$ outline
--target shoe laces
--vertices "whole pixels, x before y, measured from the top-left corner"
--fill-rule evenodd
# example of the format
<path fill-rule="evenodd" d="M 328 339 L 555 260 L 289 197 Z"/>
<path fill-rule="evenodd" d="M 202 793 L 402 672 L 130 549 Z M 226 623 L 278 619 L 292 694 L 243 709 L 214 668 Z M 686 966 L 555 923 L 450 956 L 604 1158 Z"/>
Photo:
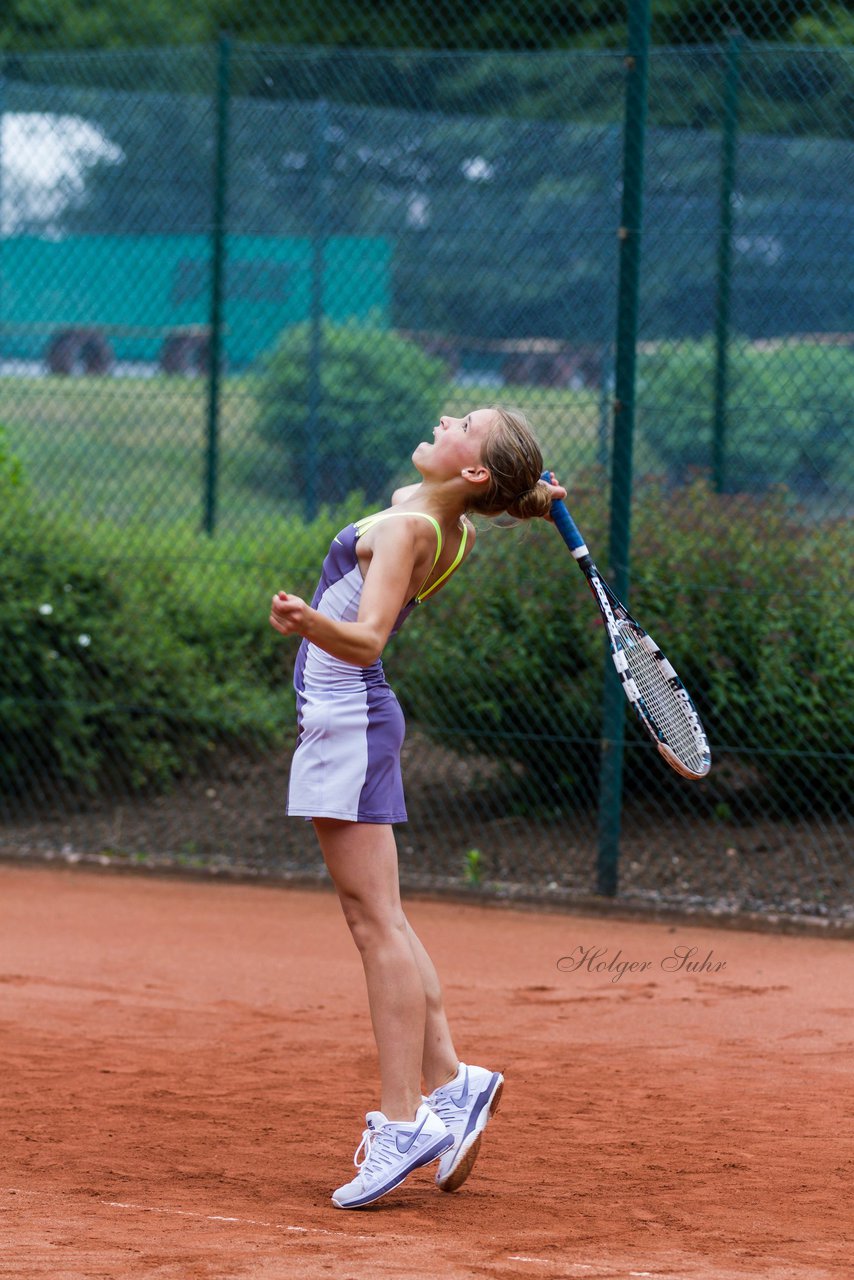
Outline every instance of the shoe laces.
<path fill-rule="evenodd" d="M 389 1164 L 392 1160 L 392 1153 L 388 1148 L 390 1135 L 384 1134 L 383 1128 L 377 1129 L 369 1127 L 363 1131 L 362 1139 L 354 1155 L 353 1163 L 360 1172 L 369 1172 L 369 1165 L 380 1164 Z"/>
<path fill-rule="evenodd" d="M 446 1092 L 437 1089 L 427 1100 L 432 1111 L 449 1127 L 455 1121 L 459 1120 L 462 1109 L 454 1103 Z"/>

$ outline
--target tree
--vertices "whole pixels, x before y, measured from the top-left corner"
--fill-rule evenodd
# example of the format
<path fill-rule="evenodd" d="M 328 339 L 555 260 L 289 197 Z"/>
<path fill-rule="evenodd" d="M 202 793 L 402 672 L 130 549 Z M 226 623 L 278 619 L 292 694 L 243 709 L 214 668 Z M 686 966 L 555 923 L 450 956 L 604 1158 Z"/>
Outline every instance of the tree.
<path fill-rule="evenodd" d="M 283 331 L 277 347 L 268 358 L 259 388 L 260 413 L 258 427 L 262 438 L 276 450 L 276 462 L 266 480 L 291 496 L 317 494 L 324 503 L 343 501 L 350 492 L 361 491 L 370 503 L 386 497 L 390 480 L 411 447 L 413 430 L 429 431 L 447 387 L 443 364 L 427 356 L 419 347 L 392 333 L 349 325 L 324 324 L 316 334 L 308 323 Z"/>
<path fill-rule="evenodd" d="M 0 47 L 15 52 L 52 49 L 102 49 L 211 42 L 219 30 L 229 30 L 244 40 L 260 43 L 348 48 L 408 48 L 466 50 L 525 50 L 576 47 L 622 47 L 626 37 L 625 3 L 615 7 L 612 0 L 575 0 L 571 3 L 542 0 L 496 5 L 493 0 L 380 0 L 369 6 L 362 0 L 337 0 L 333 5 L 296 4 L 281 0 L 258 0 L 249 7 L 240 0 L 136 0 L 130 7 L 88 0 L 8 0 L 0 17 Z M 851 17 L 845 5 L 809 0 L 782 0 L 770 5 L 764 0 L 736 0 L 724 7 L 715 0 L 657 0 L 652 13 L 652 34 L 655 45 L 716 43 L 734 23 L 753 41 L 795 40 L 838 45 L 851 41 Z"/>

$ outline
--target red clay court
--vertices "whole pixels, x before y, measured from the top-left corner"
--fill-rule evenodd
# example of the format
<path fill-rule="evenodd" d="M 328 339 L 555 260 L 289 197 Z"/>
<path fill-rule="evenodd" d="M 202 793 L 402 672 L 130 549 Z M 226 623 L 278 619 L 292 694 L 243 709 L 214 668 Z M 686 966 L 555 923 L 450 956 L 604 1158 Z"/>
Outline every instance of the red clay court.
<path fill-rule="evenodd" d="M 854 940 L 767 934 L 416 900 L 408 912 L 438 964 L 461 1054 L 506 1072 L 505 1095 L 470 1181 L 451 1197 L 433 1187 L 431 1166 L 367 1211 L 345 1213 L 331 1207 L 329 1192 L 346 1178 L 367 1110 L 376 1105 L 374 1056 L 360 964 L 333 894 L 280 887 L 0 864 L 0 1064 L 3 1106 L 0 1275 L 55 1280 L 278 1280 L 293 1277 L 380 1280 L 401 1277 L 617 1278 L 819 1280 L 851 1276 L 854 1103 Z M 675 967 L 692 946 L 697 972 Z"/>

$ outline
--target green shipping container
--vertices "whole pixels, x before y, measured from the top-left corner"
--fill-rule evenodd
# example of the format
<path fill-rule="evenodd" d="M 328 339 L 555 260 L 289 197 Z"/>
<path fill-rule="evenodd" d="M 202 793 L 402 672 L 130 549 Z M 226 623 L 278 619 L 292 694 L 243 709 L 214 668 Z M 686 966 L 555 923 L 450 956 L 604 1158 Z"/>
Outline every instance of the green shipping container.
<path fill-rule="evenodd" d="M 71 326 L 101 327 L 119 361 L 157 362 L 166 336 L 177 330 L 208 325 L 211 293 L 210 242 L 206 236 L 151 236 L 75 236 L 56 241 L 24 236 L 0 239 L 0 354 L 4 359 L 43 359 L 53 334 Z M 313 279 L 321 259 L 323 316 L 332 322 L 387 327 L 390 303 L 390 242 L 383 237 L 330 237 L 319 246 L 309 238 L 228 236 L 223 343 L 229 368 L 246 368 L 273 345 L 282 329 L 310 319 Z"/>

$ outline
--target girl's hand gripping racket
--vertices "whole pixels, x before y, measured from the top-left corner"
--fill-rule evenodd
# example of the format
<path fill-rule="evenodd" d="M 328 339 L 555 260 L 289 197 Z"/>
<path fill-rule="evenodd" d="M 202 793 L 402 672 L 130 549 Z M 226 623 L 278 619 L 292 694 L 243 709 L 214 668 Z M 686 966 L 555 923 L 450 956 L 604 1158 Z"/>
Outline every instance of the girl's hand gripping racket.
<path fill-rule="evenodd" d="M 709 745 L 698 714 L 690 697 L 675 671 L 652 639 L 635 620 L 601 577 L 580 533 L 563 500 L 552 501 L 551 511 L 552 519 L 587 580 L 604 620 L 613 661 L 626 695 L 661 755 L 678 772 L 687 778 L 698 779 L 708 774 L 711 764 Z"/>

